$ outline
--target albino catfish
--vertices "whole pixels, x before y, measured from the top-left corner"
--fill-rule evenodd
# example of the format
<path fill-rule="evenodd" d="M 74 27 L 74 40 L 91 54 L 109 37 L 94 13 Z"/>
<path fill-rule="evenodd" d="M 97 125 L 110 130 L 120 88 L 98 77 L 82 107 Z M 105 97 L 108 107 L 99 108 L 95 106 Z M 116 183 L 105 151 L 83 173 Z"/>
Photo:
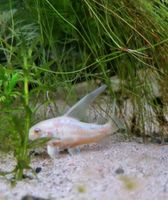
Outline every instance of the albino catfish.
<path fill-rule="evenodd" d="M 30 128 L 29 133 L 29 140 L 33 140 L 46 137 L 51 139 L 47 144 L 47 151 L 49 155 L 53 158 L 57 156 L 60 151 L 67 149 L 70 154 L 77 153 L 79 150 L 78 146 L 86 144 L 95 143 L 99 141 L 106 136 L 118 130 L 118 128 L 114 123 L 110 122 L 102 125 L 82 122 L 79 120 L 81 115 L 83 115 L 88 107 L 94 100 L 97 96 L 105 90 L 107 86 L 103 85 L 84 97 L 78 102 L 73 106 L 62 116 L 42 121 L 36 124 Z M 118 126 L 119 124 L 116 122 Z"/>

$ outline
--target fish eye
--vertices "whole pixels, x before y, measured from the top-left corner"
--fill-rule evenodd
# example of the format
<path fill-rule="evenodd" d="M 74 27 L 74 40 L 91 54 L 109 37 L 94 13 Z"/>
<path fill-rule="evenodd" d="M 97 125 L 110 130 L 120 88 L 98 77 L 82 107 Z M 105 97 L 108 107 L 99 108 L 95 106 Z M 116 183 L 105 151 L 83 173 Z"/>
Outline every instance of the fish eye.
<path fill-rule="evenodd" d="M 39 128 L 35 128 L 34 131 L 36 133 L 40 133 L 41 130 Z"/>

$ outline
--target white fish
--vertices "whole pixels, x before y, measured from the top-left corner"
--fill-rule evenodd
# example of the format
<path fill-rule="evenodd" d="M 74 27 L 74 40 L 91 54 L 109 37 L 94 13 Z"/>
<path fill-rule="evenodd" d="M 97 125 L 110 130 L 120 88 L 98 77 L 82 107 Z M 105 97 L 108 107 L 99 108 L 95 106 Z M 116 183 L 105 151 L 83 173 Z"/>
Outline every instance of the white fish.
<path fill-rule="evenodd" d="M 50 119 L 42 121 L 31 127 L 29 131 L 29 139 L 32 140 L 47 137 L 52 139 L 47 143 L 47 150 L 49 155 L 53 158 L 61 151 L 68 148 L 69 153 L 72 154 L 79 151 L 79 146 L 85 144 L 94 143 L 99 141 L 106 136 L 118 130 L 117 126 L 111 122 L 101 125 L 91 123 L 87 123 L 79 121 L 81 114 L 84 114 L 88 106 L 93 102 L 96 97 L 106 89 L 106 85 L 102 85 L 102 86 L 98 88 L 84 97 L 67 111 L 63 116 Z"/>

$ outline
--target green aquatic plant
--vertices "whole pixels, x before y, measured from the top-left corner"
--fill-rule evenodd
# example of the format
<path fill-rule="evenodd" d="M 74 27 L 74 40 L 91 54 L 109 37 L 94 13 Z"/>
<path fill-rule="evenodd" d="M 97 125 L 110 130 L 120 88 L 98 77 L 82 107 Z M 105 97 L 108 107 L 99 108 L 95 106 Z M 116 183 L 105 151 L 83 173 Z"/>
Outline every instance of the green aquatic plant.
<path fill-rule="evenodd" d="M 0 120 L 5 120 L 4 122 L 6 127 L 5 131 L 6 137 L 10 137 L 8 130 L 9 123 L 11 123 L 10 127 L 12 134 L 11 141 L 11 145 L 14 145 L 15 149 L 15 156 L 17 160 L 16 173 L 15 175 L 17 180 L 22 178 L 23 176 L 23 169 L 29 166 L 29 162 L 27 149 L 28 141 L 28 132 L 30 124 L 31 110 L 29 107 L 29 95 L 28 86 L 29 82 L 28 71 L 27 57 L 24 56 L 22 69 L 18 70 L 11 70 L 11 71 L 6 67 L 2 67 L 1 70 L 1 91 L 0 95 L 1 109 L 1 114 L 3 118 Z M 15 109 L 18 111 L 22 112 L 22 117 L 24 117 L 24 123 L 21 123 L 18 119 Z M 19 104 L 18 108 L 15 107 L 14 102 L 19 98 L 21 98 Z M 19 88 L 19 84 L 23 84 L 22 88 Z M 6 120 L 3 115 L 7 115 L 7 114 L 11 116 L 6 116 Z M 23 125 L 22 129 L 20 127 Z M 17 142 L 15 141 L 18 140 Z"/>
<path fill-rule="evenodd" d="M 59 18 L 65 26 L 69 25 L 68 34 L 68 38 L 74 38 L 74 32 L 80 48 L 82 63 L 69 70 L 68 65 L 62 66 L 56 70 L 55 74 L 63 74 L 69 81 L 70 77 L 75 82 L 81 80 L 98 79 L 110 86 L 111 104 L 113 104 L 114 112 L 115 113 L 122 109 L 120 104 L 125 98 L 129 98 L 132 103 L 134 113 L 132 117 L 131 127 L 128 125 L 129 132 L 136 134 L 137 130 L 145 140 L 145 135 L 152 131 L 152 124 L 150 129 L 146 130 L 146 120 L 154 118 L 153 112 L 160 109 L 160 105 L 154 104 L 155 98 L 160 98 L 165 92 L 154 94 L 153 87 L 165 91 L 164 87 L 159 86 L 167 83 L 167 61 L 166 50 L 168 46 L 167 27 L 168 12 L 167 5 L 158 0 L 152 1 L 127 1 L 123 0 L 112 2 L 107 0 L 101 1 L 94 0 L 90 1 L 64 1 L 62 10 L 55 1 L 45 0 L 46 10 L 51 10 L 53 18 Z M 113 91 L 115 86 L 111 84 L 111 78 L 115 75 L 120 81 L 120 88 L 118 92 Z M 67 8 L 69 10 L 68 15 L 73 11 L 75 19 L 69 21 L 66 13 Z M 152 73 L 158 76 L 153 76 L 152 80 L 154 84 L 149 80 Z M 162 104 L 167 105 L 167 101 L 164 97 Z M 66 34 L 63 30 L 63 38 Z M 75 43 L 68 43 L 73 46 Z M 120 114 L 125 118 L 123 113 Z"/>
<path fill-rule="evenodd" d="M 19 180 L 23 178 L 24 169 L 29 168 L 30 161 L 29 157 L 28 146 L 28 133 L 30 125 L 31 119 L 31 115 L 32 111 L 30 107 L 29 98 L 29 84 L 32 82 L 36 82 L 32 80 L 33 74 L 32 70 L 33 66 L 32 55 L 34 49 L 34 45 L 33 41 L 36 42 L 38 34 L 37 33 L 34 24 L 24 24 L 20 21 L 14 22 L 14 13 L 11 9 L 10 23 L 7 20 L 6 23 L 12 24 L 11 25 L 7 32 L 6 30 L 6 35 L 2 32 L 0 40 L 1 46 L 1 51 L 6 59 L 6 64 L 1 65 L 0 74 L 0 96 L 1 118 L 1 124 L 3 121 L 3 125 L 1 125 L 1 137 L 8 141 L 9 143 L 7 146 L 14 151 L 15 158 L 17 163 L 15 168 L 13 171 L 15 175 L 16 180 Z"/>
<path fill-rule="evenodd" d="M 11 72 L 4 69 L 3 66 L 1 66 L 0 71 L 0 102 L 6 104 L 8 104 L 19 96 L 19 91 L 16 90 L 16 84 L 19 82 L 20 78 L 20 74 L 17 72 L 11 73 Z"/>

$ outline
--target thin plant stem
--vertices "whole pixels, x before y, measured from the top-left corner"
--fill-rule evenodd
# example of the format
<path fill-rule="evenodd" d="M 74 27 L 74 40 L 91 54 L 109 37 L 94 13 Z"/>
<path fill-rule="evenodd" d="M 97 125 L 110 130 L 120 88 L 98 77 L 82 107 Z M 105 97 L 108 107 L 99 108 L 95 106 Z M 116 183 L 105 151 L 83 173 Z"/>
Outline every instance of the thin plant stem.
<path fill-rule="evenodd" d="M 23 177 L 23 173 L 24 169 L 29 167 L 28 149 L 27 147 L 28 145 L 28 135 L 30 124 L 30 119 L 29 102 L 29 90 L 28 86 L 29 84 L 28 69 L 27 56 L 24 56 L 23 60 L 24 74 L 24 81 L 23 79 L 24 87 L 24 99 L 25 115 L 24 135 L 24 136 L 21 142 L 21 145 L 22 143 L 20 150 L 17 162 L 17 168 L 15 178 L 16 176 L 16 180 L 21 180 Z"/>

